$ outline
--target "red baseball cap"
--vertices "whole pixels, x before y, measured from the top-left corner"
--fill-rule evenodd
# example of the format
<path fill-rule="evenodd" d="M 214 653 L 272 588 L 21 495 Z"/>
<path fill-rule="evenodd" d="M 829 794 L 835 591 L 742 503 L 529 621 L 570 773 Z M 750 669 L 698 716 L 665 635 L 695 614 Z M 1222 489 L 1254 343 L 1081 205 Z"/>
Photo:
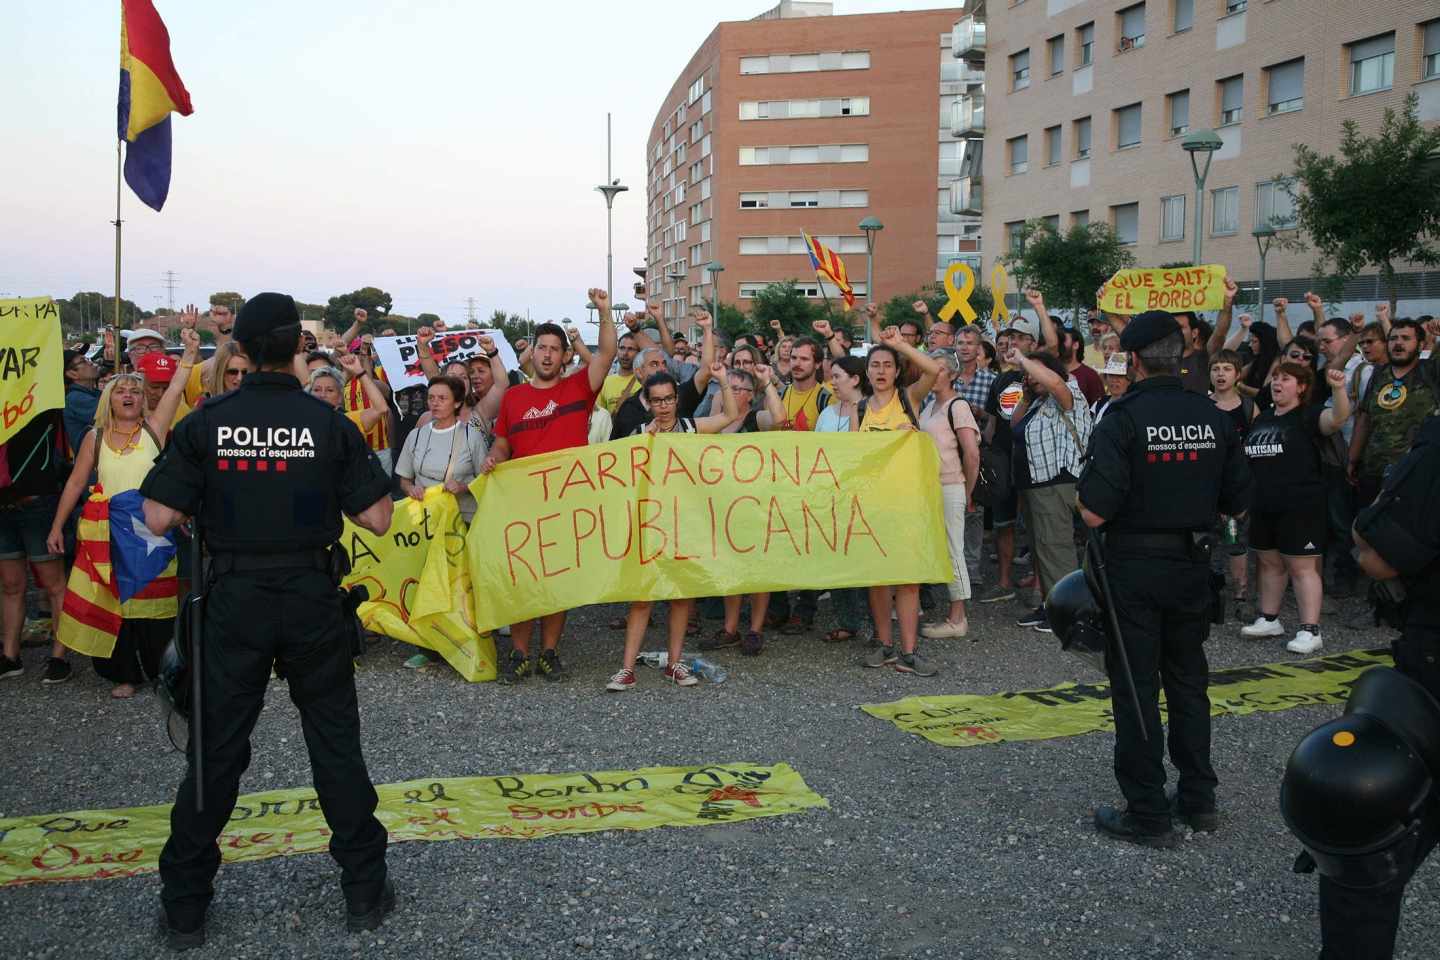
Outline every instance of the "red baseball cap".
<path fill-rule="evenodd" d="M 160 384 L 169 384 L 178 370 L 179 363 L 175 357 L 162 351 L 154 351 L 139 358 L 136 365 L 137 371 L 143 375 L 147 383 Z"/>

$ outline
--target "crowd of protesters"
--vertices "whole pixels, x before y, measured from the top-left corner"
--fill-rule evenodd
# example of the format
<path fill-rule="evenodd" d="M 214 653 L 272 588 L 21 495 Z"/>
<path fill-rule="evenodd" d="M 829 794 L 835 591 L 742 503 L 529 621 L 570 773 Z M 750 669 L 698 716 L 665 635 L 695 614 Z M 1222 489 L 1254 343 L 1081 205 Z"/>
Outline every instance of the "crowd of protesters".
<path fill-rule="evenodd" d="M 681 653 L 690 637 L 703 652 L 733 647 L 747 657 L 763 653 L 769 632 L 830 642 L 869 641 L 858 663 L 923 676 L 938 672 L 919 642 L 971 638 L 968 604 L 1015 603 L 1017 625 L 1048 632 L 1043 596 L 1079 563 L 1075 486 L 1093 427 L 1123 398 L 1132 380 L 1117 339 L 1128 318 L 1092 310 L 1066 323 L 1052 317 L 1038 291 L 1024 291 L 1027 308 L 1001 329 L 939 322 L 919 300 L 905 323 L 880 329 L 873 344 L 856 346 L 849 327 L 879 325 L 877 309 L 789 336 L 780 327 L 727 339 L 702 309 L 689 314 L 698 345 L 668 327 L 657 306 L 614 322 L 604 290 L 589 291 L 602 319 L 596 348 L 587 347 L 576 328 L 544 323 L 514 345 L 519 369 L 507 369 L 494 340 L 480 334 L 476 356 L 441 364 L 429 348 L 445 327 L 421 328 L 415 338 L 425 385 L 393 391 L 358 309 L 351 329 L 322 343 L 305 334 L 294 372 L 308 393 L 345 413 L 395 481 L 395 496 L 422 499 L 436 486 L 454 495 L 467 523 L 477 509 L 468 485 L 504 461 L 647 433 L 744 433 L 777 430 L 852 433 L 914 429 L 929 436 L 938 451 L 938 473 L 915 481 L 938 485 L 952 570 L 948 583 L 790 591 L 668 602 L 664 679 L 686 687 L 698 682 Z M 1286 299 L 1273 301 L 1274 324 L 1232 314 L 1237 288 L 1227 279 L 1225 305 L 1212 320 L 1195 313 L 1176 314 L 1186 341 L 1179 377 L 1187 390 L 1208 394 L 1242 436 L 1257 484 L 1249 512 L 1219 521 L 1215 568 L 1228 580 L 1229 606 L 1247 639 L 1283 638 L 1292 653 L 1320 651 L 1324 593 L 1349 594 L 1359 586 L 1348 533 L 1355 510 L 1370 501 L 1440 399 L 1440 355 L 1431 356 L 1440 327 L 1431 317 L 1391 320 L 1388 305 L 1344 318 L 1330 316 L 1318 296 L 1305 295 L 1312 318 L 1292 328 Z M 22 675 L 21 640 L 31 582 L 55 621 L 65 602 L 66 566 L 75 559 L 79 510 L 94 482 L 109 496 L 137 488 L 175 423 L 206 400 L 239 386 L 251 367 L 229 335 L 234 316 L 223 304 L 203 318 L 191 307 L 181 314 L 178 352 L 153 329 L 127 330 L 117 374 L 113 347 L 64 351 L 65 407 L 36 417 L 4 446 L 10 471 L 0 491 L 1 680 Z M 127 604 L 114 654 L 94 664 L 121 700 L 154 675 L 176 611 L 173 602 Z M 502 683 L 567 677 L 560 655 L 566 612 L 511 626 L 498 663 Z M 631 690 L 654 605 L 637 601 L 614 623 L 622 662 L 606 689 Z M 42 683 L 62 683 L 73 673 L 69 654 L 52 630 Z M 1279 620 L 1287 584 L 1299 611 L 1293 637 Z M 203 320 L 217 334 L 214 354 L 202 359 L 197 329 Z M 437 662 L 423 651 L 406 662 L 417 669 Z M 834 628 L 817 633 L 821 613 Z"/>

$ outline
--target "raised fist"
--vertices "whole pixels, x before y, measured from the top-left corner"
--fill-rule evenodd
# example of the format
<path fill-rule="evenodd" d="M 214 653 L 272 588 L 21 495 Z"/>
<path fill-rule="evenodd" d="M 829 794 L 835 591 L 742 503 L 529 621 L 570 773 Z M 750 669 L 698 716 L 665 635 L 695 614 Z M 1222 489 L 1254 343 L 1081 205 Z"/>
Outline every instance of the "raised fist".
<path fill-rule="evenodd" d="M 928 306 L 924 300 L 917 300 L 912 303 L 912 308 L 914 312 L 922 316 L 928 314 Z"/>
<path fill-rule="evenodd" d="M 756 364 L 753 368 L 753 374 L 757 381 L 762 387 L 770 383 L 772 375 L 772 370 L 770 366 L 762 364 Z"/>
<path fill-rule="evenodd" d="M 364 323 L 368 318 L 368 311 L 363 308 L 356 307 L 353 312 L 354 318 L 357 323 Z"/>
<path fill-rule="evenodd" d="M 477 342 L 481 349 L 488 353 L 493 353 L 496 349 L 494 341 L 490 335 L 481 335 L 477 336 Z"/>
<path fill-rule="evenodd" d="M 1313 310 L 1319 310 L 1323 308 L 1323 303 L 1320 297 L 1313 292 L 1307 291 L 1304 296 L 1307 305 Z"/>
<path fill-rule="evenodd" d="M 1023 290 L 1023 295 L 1033 308 L 1039 311 L 1044 309 L 1044 301 L 1043 296 L 1040 291 L 1032 287 L 1028 287 Z"/>
<path fill-rule="evenodd" d="M 830 324 L 828 320 L 818 319 L 812 322 L 812 329 L 819 335 L 827 341 L 833 337 L 833 332 Z"/>
<path fill-rule="evenodd" d="M 357 356 L 353 354 L 344 354 L 339 357 L 339 363 L 342 370 L 352 378 L 360 377 L 364 370 L 364 365 L 361 359 Z"/>
<path fill-rule="evenodd" d="M 713 320 L 709 313 L 701 308 L 693 312 L 692 322 L 697 326 L 706 331 L 710 330 L 713 324 Z"/>
<path fill-rule="evenodd" d="M 1288 306 L 1288 299 L 1284 297 L 1277 297 L 1272 302 L 1273 307 L 1277 313 L 1284 313 Z"/>
<path fill-rule="evenodd" d="M 422 347 L 428 346 L 435 336 L 435 331 L 429 326 L 421 326 L 416 333 L 417 344 Z"/>
<path fill-rule="evenodd" d="M 596 309 L 601 312 L 602 317 L 607 314 L 610 308 L 609 295 L 607 291 L 599 288 L 591 288 L 588 292 L 589 300 L 595 304 Z"/>
<path fill-rule="evenodd" d="M 902 342 L 900 334 L 900 330 L 898 326 L 888 326 L 881 330 L 878 335 L 880 342 L 892 347 L 897 347 Z"/>
<path fill-rule="evenodd" d="M 1228 276 L 1224 280 L 1224 305 L 1226 309 L 1232 307 L 1237 295 L 1239 291 L 1238 285 Z"/>

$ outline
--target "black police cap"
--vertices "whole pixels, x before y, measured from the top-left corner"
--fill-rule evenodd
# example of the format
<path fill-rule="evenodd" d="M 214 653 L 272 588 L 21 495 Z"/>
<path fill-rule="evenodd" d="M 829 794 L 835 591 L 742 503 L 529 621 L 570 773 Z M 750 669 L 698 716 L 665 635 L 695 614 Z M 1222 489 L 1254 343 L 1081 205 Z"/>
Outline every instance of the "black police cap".
<path fill-rule="evenodd" d="M 1180 330 L 1178 323 L 1170 313 L 1162 311 L 1147 311 L 1136 316 L 1127 324 L 1120 336 L 1120 348 L 1127 352 L 1140 350 Z"/>
<path fill-rule="evenodd" d="M 283 327 L 299 324 L 301 317 L 292 296 L 273 292 L 265 292 L 257 295 L 248 300 L 241 309 L 235 323 L 233 331 L 234 339 L 241 341 L 252 339 Z"/>

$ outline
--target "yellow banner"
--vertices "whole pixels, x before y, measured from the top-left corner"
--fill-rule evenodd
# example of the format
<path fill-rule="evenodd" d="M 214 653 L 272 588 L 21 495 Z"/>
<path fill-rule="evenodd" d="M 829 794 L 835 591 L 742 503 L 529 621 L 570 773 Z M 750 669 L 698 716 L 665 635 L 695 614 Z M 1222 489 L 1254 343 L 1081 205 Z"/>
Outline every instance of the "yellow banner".
<path fill-rule="evenodd" d="M 790 766 L 734 763 L 594 773 L 425 779 L 378 786 L 377 817 L 387 829 L 390 843 L 418 840 L 524 839 L 610 830 L 642 830 L 665 826 L 706 826 L 788 814 L 829 806 Z M 170 805 L 153 806 L 0 819 L 0 887 L 37 883 L 130 877 L 157 871 L 159 853 L 170 832 Z M 330 837 L 314 791 L 306 787 L 242 796 L 218 842 L 225 863 L 327 851 Z"/>
<path fill-rule="evenodd" d="M 64 389 L 62 355 L 63 347 L 59 308 L 50 297 L 22 299 L 0 299 L 0 443 L 6 442 L 39 412 L 64 407 Z"/>
<path fill-rule="evenodd" d="M 479 629 L 487 629 L 589 604 L 725 595 L 763 591 L 949 581 L 950 571 L 934 442 L 924 433 L 819 434 L 789 431 L 746 435 L 649 435 L 511 461 L 471 484 L 479 505 L 467 541 Z"/>
<path fill-rule="evenodd" d="M 1091 684 L 1068 684 L 1048 689 L 983 695 L 913 697 L 889 703 L 862 705 L 861 710 L 945 747 L 966 747 L 1006 742 L 1053 739 L 1114 729 L 1108 681 Z M 1302 706 L 1343 705 L 1349 697 L 1349 688 L 1367 668 L 1394 665 L 1387 649 L 1354 651 L 1308 660 L 1223 669 L 1211 672 L 1209 683 L 1212 716 L 1281 711 Z"/>
<path fill-rule="evenodd" d="M 1119 271 L 1105 283 L 1098 308 L 1107 313 L 1133 315 L 1150 310 L 1175 311 L 1216 311 L 1224 306 L 1226 268 L 1222 265 L 1204 265 L 1196 267 L 1159 269 L 1130 269 Z"/>
<path fill-rule="evenodd" d="M 475 630 L 474 605 L 465 553 L 466 528 L 454 496 L 437 487 L 427 490 L 423 503 L 407 498 L 396 503 L 392 524 L 384 536 L 377 537 L 347 520 L 342 542 L 351 557 L 352 569 L 345 586 L 364 585 L 370 597 L 358 610 L 362 622 L 371 631 L 438 652 L 463 677 L 471 682 L 496 679 L 496 655 L 493 637 Z"/>

